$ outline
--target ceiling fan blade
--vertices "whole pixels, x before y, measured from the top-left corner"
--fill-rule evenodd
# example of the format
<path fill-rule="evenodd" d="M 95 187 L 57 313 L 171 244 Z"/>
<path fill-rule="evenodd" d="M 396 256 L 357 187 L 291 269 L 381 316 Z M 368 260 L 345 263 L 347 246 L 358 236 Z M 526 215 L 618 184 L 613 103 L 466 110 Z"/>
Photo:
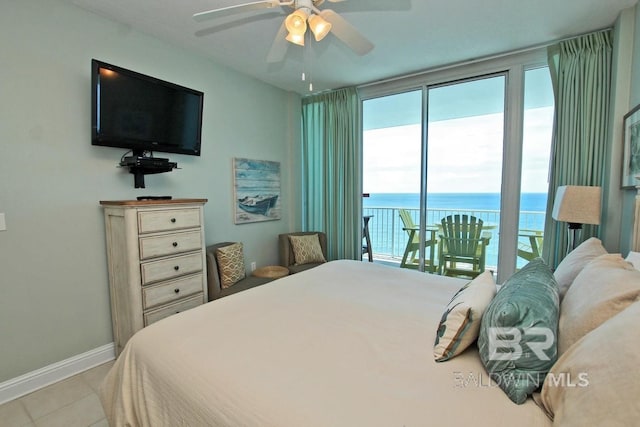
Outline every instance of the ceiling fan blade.
<path fill-rule="evenodd" d="M 284 58 L 286 54 L 288 47 L 289 43 L 286 38 L 288 32 L 286 28 L 284 21 L 278 31 L 273 42 L 270 50 L 267 56 L 267 63 L 274 63 L 281 62 Z"/>
<path fill-rule="evenodd" d="M 280 6 L 280 0 L 263 0 L 239 5 L 210 10 L 194 14 L 193 19 L 199 22 L 205 21 L 211 19 L 232 15 L 249 11 L 272 8 Z"/>
<path fill-rule="evenodd" d="M 367 12 L 378 11 L 388 12 L 393 11 L 408 11 L 412 10 L 411 0 L 377 0 L 355 1 L 351 1 L 347 2 L 342 0 L 338 0 L 338 3 L 335 8 L 341 13 L 350 12 L 361 12 L 366 10 Z M 327 0 L 331 2 L 333 0 Z"/>
<path fill-rule="evenodd" d="M 338 14 L 330 9 L 325 9 L 320 12 L 320 16 L 329 22 L 332 26 L 331 33 L 333 34 L 360 56 L 367 54 L 373 49 L 374 45 L 366 38 L 352 25 Z"/>

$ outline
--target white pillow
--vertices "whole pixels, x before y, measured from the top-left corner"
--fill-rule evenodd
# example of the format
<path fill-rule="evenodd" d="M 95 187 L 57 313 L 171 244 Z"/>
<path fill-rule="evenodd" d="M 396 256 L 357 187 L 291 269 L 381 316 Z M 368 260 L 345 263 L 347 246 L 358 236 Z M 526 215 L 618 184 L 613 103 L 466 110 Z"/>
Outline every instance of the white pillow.
<path fill-rule="evenodd" d="M 634 267 L 635 269 L 640 270 L 640 252 L 638 252 L 630 251 L 625 259 L 626 261 L 631 263 Z"/>
<path fill-rule="evenodd" d="M 554 272 L 554 276 L 559 288 L 559 295 L 561 300 L 577 276 L 590 261 L 598 257 L 607 253 L 601 242 L 598 238 L 592 237 L 585 241 L 572 251 L 563 259 Z"/>
<path fill-rule="evenodd" d="M 640 418 L 640 406 L 637 399 L 640 394 L 640 354 L 637 349 L 640 338 L 640 303 L 634 303 L 592 331 L 588 333 L 559 358 L 546 378 L 539 399 L 547 412 L 554 420 L 554 424 L 566 427 L 599 426 L 624 426 L 637 425 Z"/>
<path fill-rule="evenodd" d="M 451 359 L 462 352 L 477 339 L 481 323 L 482 316 L 484 312 L 496 293 L 496 287 L 491 271 L 485 271 L 460 289 L 453 297 L 446 309 L 438 326 L 434 348 L 434 357 L 436 361 L 441 362 Z"/>
<path fill-rule="evenodd" d="M 605 254 L 590 262 L 576 278 L 563 299 L 560 309 L 558 350 L 560 355 L 564 353 L 576 342 L 585 335 L 621 311 L 629 305 L 640 300 L 640 271 L 635 269 L 618 254 Z"/>

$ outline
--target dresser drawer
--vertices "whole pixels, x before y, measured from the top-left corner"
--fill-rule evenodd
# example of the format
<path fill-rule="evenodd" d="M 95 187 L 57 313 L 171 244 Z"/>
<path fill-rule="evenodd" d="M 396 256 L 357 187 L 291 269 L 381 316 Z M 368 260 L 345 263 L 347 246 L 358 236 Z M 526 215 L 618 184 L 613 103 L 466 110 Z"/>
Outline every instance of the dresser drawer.
<path fill-rule="evenodd" d="M 186 208 L 182 209 L 177 209 L 150 211 L 144 211 L 138 212 L 138 227 L 139 233 L 146 233 L 176 230 L 188 228 L 199 227 L 201 223 L 200 212 L 200 208 Z"/>
<path fill-rule="evenodd" d="M 203 294 L 199 294 L 168 306 L 144 313 L 144 324 L 147 326 L 164 318 L 198 306 L 203 304 L 204 302 Z"/>
<path fill-rule="evenodd" d="M 170 258 L 154 261 L 145 262 L 141 264 L 141 273 L 143 285 L 163 280 L 166 280 L 202 271 L 203 267 L 203 259 L 202 254 L 199 250 L 198 252 L 186 255 L 177 256 Z"/>
<path fill-rule="evenodd" d="M 168 282 L 163 282 L 162 284 L 145 287 L 143 289 L 143 309 L 147 309 L 169 303 L 203 291 L 203 274 L 197 274 L 180 279 Z"/>
<path fill-rule="evenodd" d="M 139 238 L 140 256 L 142 260 L 156 257 L 176 254 L 196 250 L 202 248 L 201 232 L 198 230 L 189 232 L 175 233 L 157 236 L 143 237 Z"/>

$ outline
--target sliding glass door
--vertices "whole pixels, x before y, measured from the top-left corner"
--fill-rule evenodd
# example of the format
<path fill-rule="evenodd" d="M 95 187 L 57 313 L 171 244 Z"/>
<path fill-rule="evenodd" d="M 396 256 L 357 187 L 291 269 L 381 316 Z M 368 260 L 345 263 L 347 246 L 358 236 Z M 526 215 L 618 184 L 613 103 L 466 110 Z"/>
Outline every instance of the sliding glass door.
<path fill-rule="evenodd" d="M 482 264 L 458 266 L 457 270 L 461 276 L 467 268 L 472 276 L 484 267 L 493 271 L 497 270 L 500 214 L 504 133 L 505 75 L 496 75 L 466 81 L 428 87 L 427 142 L 427 222 L 435 231 L 447 217 L 465 216 L 482 220 L 481 234 L 484 239 L 478 249 L 478 258 Z M 441 270 L 449 265 L 440 264 Z"/>
<path fill-rule="evenodd" d="M 401 267 L 423 270 L 434 273 L 439 271 L 438 243 L 441 220 L 449 215 L 464 214 L 482 219 L 487 244 L 484 248 L 487 268 L 497 269 L 498 234 L 504 118 L 504 74 L 425 88 L 365 101 L 363 105 L 363 206 L 377 260 L 383 262 L 398 262 Z"/>
<path fill-rule="evenodd" d="M 548 67 L 525 70 L 524 90 L 524 104 L 520 209 L 518 224 L 517 268 L 521 268 L 529 261 L 541 255 L 544 242 L 544 229 L 547 198 L 554 109 L 554 103 L 552 86 Z"/>
<path fill-rule="evenodd" d="M 363 215 L 367 218 L 372 247 L 376 261 L 416 269 L 420 268 L 420 237 L 419 222 L 422 161 L 422 90 L 416 90 L 364 101 L 363 108 Z"/>
<path fill-rule="evenodd" d="M 442 219 L 454 215 L 476 217 L 483 221 L 481 237 L 485 243 L 482 263 L 484 269 L 495 271 L 499 282 L 540 253 L 543 243 L 542 227 L 547 193 L 553 107 L 553 95 L 547 66 L 538 65 L 546 58 L 543 50 L 493 63 L 469 66 L 412 77 L 397 83 L 384 83 L 377 89 L 367 88 L 363 94 L 363 214 L 369 217 L 374 261 L 441 274 Z M 525 60 L 537 66 L 524 66 Z"/>

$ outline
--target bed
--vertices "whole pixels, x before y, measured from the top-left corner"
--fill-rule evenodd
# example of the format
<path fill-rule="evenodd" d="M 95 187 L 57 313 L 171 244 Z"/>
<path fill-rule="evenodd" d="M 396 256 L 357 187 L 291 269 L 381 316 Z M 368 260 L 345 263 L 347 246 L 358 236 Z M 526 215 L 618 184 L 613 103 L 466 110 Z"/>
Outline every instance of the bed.
<path fill-rule="evenodd" d="M 132 337 L 104 381 L 101 391 L 102 403 L 111 426 L 421 426 L 431 425 L 549 426 L 553 423 L 545 410 L 531 398 L 517 405 L 488 378 L 475 344 L 447 362 L 434 362 L 434 340 L 445 307 L 468 281 L 356 261 L 339 260 L 221 299 L 170 317 L 145 328 Z"/>

